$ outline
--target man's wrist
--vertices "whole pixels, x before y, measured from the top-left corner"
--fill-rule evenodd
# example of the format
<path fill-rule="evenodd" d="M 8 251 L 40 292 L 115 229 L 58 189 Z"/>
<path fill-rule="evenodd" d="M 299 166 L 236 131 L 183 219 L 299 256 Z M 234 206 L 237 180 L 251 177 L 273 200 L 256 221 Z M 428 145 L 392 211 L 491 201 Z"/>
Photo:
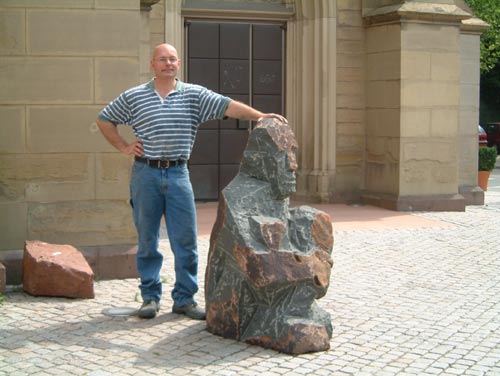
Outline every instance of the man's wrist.
<path fill-rule="evenodd" d="M 257 121 L 261 120 L 264 116 L 265 118 L 265 114 L 257 110 L 256 111 L 255 118 L 251 120 Z"/>
<path fill-rule="evenodd" d="M 117 148 L 119 151 L 125 154 L 128 154 L 128 149 L 130 145 L 126 144 L 127 143 L 123 143 L 119 145 L 118 144 Z"/>

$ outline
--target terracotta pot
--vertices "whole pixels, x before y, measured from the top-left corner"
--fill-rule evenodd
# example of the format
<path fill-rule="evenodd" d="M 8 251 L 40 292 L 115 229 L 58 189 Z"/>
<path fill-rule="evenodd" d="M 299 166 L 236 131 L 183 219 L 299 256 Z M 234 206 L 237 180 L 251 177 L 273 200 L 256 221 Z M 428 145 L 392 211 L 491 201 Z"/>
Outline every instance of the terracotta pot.
<path fill-rule="evenodd" d="M 482 191 L 487 191 L 488 181 L 491 171 L 478 171 L 478 185 L 484 190 Z"/>

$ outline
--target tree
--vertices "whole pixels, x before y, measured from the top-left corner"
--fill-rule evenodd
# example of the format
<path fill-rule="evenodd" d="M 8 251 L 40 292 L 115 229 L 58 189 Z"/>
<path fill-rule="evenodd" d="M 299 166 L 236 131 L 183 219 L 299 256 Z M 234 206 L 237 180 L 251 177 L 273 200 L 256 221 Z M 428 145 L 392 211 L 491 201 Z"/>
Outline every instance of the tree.
<path fill-rule="evenodd" d="M 483 124 L 490 122 L 500 121 L 500 0 L 464 0 L 477 17 L 488 23 L 491 27 L 484 31 L 481 37 L 481 59 L 480 64 L 481 68 L 480 87 L 480 123 Z"/>
<path fill-rule="evenodd" d="M 491 27 L 482 33 L 481 40 L 481 72 L 486 73 L 490 71 L 498 65 L 500 60 L 500 0 L 464 0 L 477 17 L 488 23 Z"/>

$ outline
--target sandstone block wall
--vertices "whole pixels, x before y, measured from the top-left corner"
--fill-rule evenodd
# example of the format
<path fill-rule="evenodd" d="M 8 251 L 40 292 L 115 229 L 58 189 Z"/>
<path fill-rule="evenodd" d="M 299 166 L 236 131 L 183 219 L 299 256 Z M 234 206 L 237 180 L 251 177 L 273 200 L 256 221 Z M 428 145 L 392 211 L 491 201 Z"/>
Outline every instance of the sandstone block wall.
<path fill-rule="evenodd" d="M 367 66 L 366 75 L 366 130 L 367 134 L 366 149 L 366 189 L 372 192 L 382 192 L 392 194 L 397 194 L 398 190 L 400 154 L 400 81 L 401 69 L 400 46 L 400 24 L 385 24 L 372 26 L 366 29 L 366 62 Z"/>
<path fill-rule="evenodd" d="M 26 238 L 82 246 L 135 243 L 135 234 L 128 202 L 128 185 L 130 158 L 117 153 L 102 137 L 95 123 L 96 117 L 101 108 L 123 90 L 139 83 L 140 0 L 74 0 L 70 1 L 50 0 L 3 0 L 0 4 L 0 82 L 0 208 L 0 251 L 22 249 Z M 133 138 L 129 128 L 120 130 L 128 138 Z"/>
<path fill-rule="evenodd" d="M 464 33 L 457 18 L 438 21 L 442 14 L 420 22 L 372 22 L 369 13 L 388 5 L 421 5 L 426 12 L 432 5 L 430 1 L 370 0 L 282 0 L 297 13 L 289 20 L 287 30 L 287 114 L 297 130 L 303 173 L 299 171 L 298 184 L 304 196 L 340 202 L 359 199 L 362 190 L 397 196 L 427 196 L 456 193 L 462 187 L 476 187 L 476 139 L 479 81 L 479 31 Z M 183 44 L 182 2 L 159 0 L 150 12 L 140 11 L 140 0 L 0 0 L 0 214 L 0 261 L 2 250 L 22 249 L 25 240 L 34 238 L 57 243 L 63 240 L 77 246 L 98 246 L 135 243 L 135 235 L 128 203 L 128 184 L 130 159 L 119 154 L 102 138 L 94 121 L 100 109 L 120 91 L 149 78 L 150 48 L 166 39 L 179 46 Z M 122 128 L 126 138 L 133 138 L 130 129 Z M 439 0 L 440 4 L 450 5 L 459 1 Z"/>
<path fill-rule="evenodd" d="M 363 2 L 363 15 L 366 28 L 366 113 L 367 125 L 366 190 L 363 194 L 363 200 L 397 210 L 464 210 L 466 203 L 480 203 L 480 197 L 475 197 L 476 185 L 475 178 L 477 167 L 470 161 L 477 143 L 477 103 L 479 54 L 476 50 L 480 32 L 486 27 L 481 20 L 476 19 L 462 1 L 444 0 L 439 2 L 378 0 L 371 2 Z"/>
<path fill-rule="evenodd" d="M 334 198 L 341 201 L 359 199 L 359 194 L 364 185 L 364 174 L 365 140 L 366 135 L 365 126 L 365 80 L 366 76 L 364 54 L 365 35 L 361 12 L 361 1 L 343 0 L 337 0 L 337 50 L 336 54 L 337 62 L 336 125 L 336 166 L 335 183 L 333 189 L 335 193 Z"/>
<path fill-rule="evenodd" d="M 174 41 L 166 41 L 165 38 L 165 0 L 161 0 L 153 6 L 151 11 L 149 15 L 150 19 L 150 36 L 149 34 L 150 48 L 152 49 L 157 45 L 165 42 L 175 44 Z M 176 46 L 180 52 L 181 46 Z M 172 6 L 170 0 L 168 6 Z"/>
<path fill-rule="evenodd" d="M 417 195 L 423 192 L 429 195 L 458 193 L 458 151 L 457 147 L 458 133 L 458 120 L 460 93 L 459 81 L 460 71 L 459 25 L 405 23 L 402 28 L 401 39 L 402 68 L 401 73 L 401 114 L 411 118 L 416 116 L 427 121 L 416 124 L 413 120 L 413 127 L 403 123 L 401 125 L 401 160 L 402 164 L 399 186 L 400 195 Z M 416 60 L 423 63 L 418 66 L 412 62 Z M 413 130 L 420 129 L 420 133 Z"/>
<path fill-rule="evenodd" d="M 460 187 L 475 187 L 477 184 L 477 168 L 478 152 L 477 127 L 471 127 L 470 124 L 479 124 L 479 94 L 480 72 L 480 36 L 476 33 L 463 33 L 460 38 L 461 60 L 460 89 L 460 103 L 459 122 L 460 134 L 459 147 L 461 151 L 459 162 L 459 179 Z"/>
<path fill-rule="evenodd" d="M 374 25 L 367 28 L 367 129 L 366 186 L 369 191 L 400 196 L 421 196 L 452 195 L 458 193 L 458 150 L 457 145 L 459 134 L 458 122 L 459 116 L 461 63 L 460 46 L 460 26 L 458 22 L 454 24 L 438 23 L 434 24 L 415 22 L 394 22 L 386 24 Z"/>

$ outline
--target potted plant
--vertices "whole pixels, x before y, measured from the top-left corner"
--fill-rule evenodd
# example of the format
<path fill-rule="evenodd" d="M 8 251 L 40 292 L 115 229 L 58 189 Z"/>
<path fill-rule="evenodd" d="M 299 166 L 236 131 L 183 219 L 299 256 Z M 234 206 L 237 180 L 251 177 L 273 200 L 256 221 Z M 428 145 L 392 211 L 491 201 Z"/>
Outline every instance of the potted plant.
<path fill-rule="evenodd" d="M 478 170 L 479 170 L 478 175 L 478 185 L 485 191 L 487 191 L 488 180 L 491 172 L 495 167 L 496 160 L 497 156 L 497 151 L 495 147 L 479 147 Z"/>

